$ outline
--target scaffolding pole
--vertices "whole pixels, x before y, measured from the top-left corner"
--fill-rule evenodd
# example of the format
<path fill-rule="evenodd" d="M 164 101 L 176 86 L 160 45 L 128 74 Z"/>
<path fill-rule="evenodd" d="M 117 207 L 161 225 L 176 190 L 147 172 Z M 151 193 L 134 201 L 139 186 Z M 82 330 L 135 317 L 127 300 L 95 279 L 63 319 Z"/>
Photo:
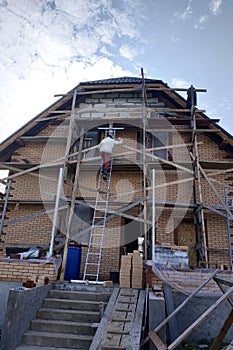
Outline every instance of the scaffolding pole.
<path fill-rule="evenodd" d="M 59 176 L 57 190 L 55 207 L 54 212 L 53 222 L 51 236 L 50 246 L 49 251 L 49 256 L 47 257 L 51 257 L 53 253 L 54 240 L 56 229 L 57 223 L 58 213 L 60 198 L 61 191 L 62 187 L 63 173 L 63 168 L 60 168 L 59 172 Z"/>
<path fill-rule="evenodd" d="M 146 197 L 147 193 L 146 189 L 147 187 L 147 175 L 146 154 L 146 135 L 147 117 L 147 113 L 146 109 L 147 105 L 146 96 L 146 91 L 144 75 L 143 68 L 141 68 L 142 84 L 142 116 L 143 136 L 142 134 L 143 141 L 142 139 L 143 145 L 142 157 L 143 165 L 143 196 Z M 144 251 L 144 256 L 147 261 L 148 257 L 147 249 L 148 245 L 148 226 L 145 221 L 144 226 L 144 247 L 145 253 Z M 144 220 L 147 220 L 147 201 L 144 201 L 144 206 L 143 210 L 144 216 Z"/>
<path fill-rule="evenodd" d="M 231 271 L 232 269 L 232 255 L 231 240 L 230 223 L 230 219 L 228 211 L 226 211 L 226 221 L 227 229 L 228 243 L 229 259 L 229 264 Z M 224 190 L 225 199 L 225 203 L 228 210 L 229 210 L 228 194 L 228 190 L 226 187 Z"/>
<path fill-rule="evenodd" d="M 196 99 L 194 94 L 196 93 L 194 88 L 191 84 L 190 90 L 191 104 L 191 125 L 192 131 L 193 155 L 190 156 L 193 157 L 194 183 L 194 192 L 195 190 L 194 196 L 198 195 L 198 203 L 199 207 L 195 212 L 196 222 L 198 225 L 199 244 L 198 246 L 199 252 L 199 256 L 200 260 L 205 262 L 208 266 L 208 258 L 207 251 L 206 236 L 204 218 L 203 200 L 202 193 L 201 178 L 200 173 L 199 162 L 199 158 L 197 138 L 197 128 L 196 124 L 195 105 L 196 105 L 195 101 Z M 197 186 L 195 185 L 197 181 Z"/>
<path fill-rule="evenodd" d="M 67 179 L 67 164 L 71 146 L 72 145 L 73 133 L 73 132 L 75 128 L 75 109 L 77 94 L 77 90 L 75 89 L 73 93 L 72 105 L 70 118 L 69 129 L 67 139 L 66 149 L 65 154 L 64 167 L 63 178 L 65 182 Z"/>
<path fill-rule="evenodd" d="M 152 169 L 152 259 L 154 262 L 155 258 L 155 245 L 156 239 L 155 241 L 156 229 L 156 215 L 155 198 L 155 169 Z"/>
<path fill-rule="evenodd" d="M 82 128 L 79 146 L 79 150 L 76 167 L 75 176 L 73 186 L 70 208 L 68 214 L 68 218 L 66 228 L 66 238 L 64 248 L 62 265 L 60 279 L 62 280 L 64 279 L 66 263 L 67 259 L 68 250 L 68 246 L 70 238 L 70 232 L 75 205 L 75 201 L 78 188 L 78 180 L 80 171 L 80 167 L 82 152 L 83 143 L 84 135 L 84 128 Z"/>
<path fill-rule="evenodd" d="M 4 226 L 4 221 L 6 213 L 8 200 L 10 192 L 11 184 L 12 180 L 9 180 L 8 183 L 6 194 L 6 195 L 3 208 L 2 216 L 0 224 L 0 238 L 2 234 L 3 224 Z"/>

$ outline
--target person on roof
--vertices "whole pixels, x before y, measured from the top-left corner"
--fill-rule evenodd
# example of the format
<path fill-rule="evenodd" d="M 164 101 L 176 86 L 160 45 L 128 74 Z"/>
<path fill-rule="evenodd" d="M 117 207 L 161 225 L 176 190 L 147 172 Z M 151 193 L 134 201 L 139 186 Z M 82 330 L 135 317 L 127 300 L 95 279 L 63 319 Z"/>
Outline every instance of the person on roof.
<path fill-rule="evenodd" d="M 112 135 L 109 132 L 106 137 L 102 140 L 98 146 L 99 150 L 99 153 L 102 159 L 102 164 L 101 172 L 103 175 L 103 179 L 106 180 L 107 178 L 107 172 L 109 171 L 111 154 L 112 154 L 113 150 L 115 145 L 119 145 L 123 142 L 121 138 L 120 138 L 117 140 L 113 139 Z"/>

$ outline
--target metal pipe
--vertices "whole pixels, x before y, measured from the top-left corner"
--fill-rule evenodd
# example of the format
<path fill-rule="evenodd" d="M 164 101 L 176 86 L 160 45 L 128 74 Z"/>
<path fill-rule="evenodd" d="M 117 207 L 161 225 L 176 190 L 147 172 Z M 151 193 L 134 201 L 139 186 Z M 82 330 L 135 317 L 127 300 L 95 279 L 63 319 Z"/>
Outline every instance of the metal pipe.
<path fill-rule="evenodd" d="M 155 199 L 155 169 L 152 169 L 152 259 L 154 262 L 155 258 L 155 234 L 156 216 Z"/>
<path fill-rule="evenodd" d="M 12 180 L 9 180 L 8 183 L 6 195 L 4 204 L 3 209 L 2 216 L 0 224 L 0 236 L 1 238 L 3 226 L 6 213 L 7 205 L 10 192 L 11 184 Z"/>
<path fill-rule="evenodd" d="M 63 174 L 63 168 L 60 168 L 59 173 L 58 185 L 57 190 L 55 207 L 54 212 L 53 223 L 52 228 L 50 245 L 49 252 L 49 257 L 51 257 L 53 253 L 53 249 L 54 241 L 55 234 L 57 221 L 59 204 L 60 200 L 60 195 L 62 186 Z"/>
<path fill-rule="evenodd" d="M 229 210 L 228 195 L 228 189 L 226 188 L 224 188 L 225 201 L 226 207 L 228 210 L 227 212 L 226 210 L 226 223 L 227 227 L 228 243 L 229 258 L 229 262 L 230 268 L 232 271 L 232 257 L 231 240 L 230 223 Z"/>

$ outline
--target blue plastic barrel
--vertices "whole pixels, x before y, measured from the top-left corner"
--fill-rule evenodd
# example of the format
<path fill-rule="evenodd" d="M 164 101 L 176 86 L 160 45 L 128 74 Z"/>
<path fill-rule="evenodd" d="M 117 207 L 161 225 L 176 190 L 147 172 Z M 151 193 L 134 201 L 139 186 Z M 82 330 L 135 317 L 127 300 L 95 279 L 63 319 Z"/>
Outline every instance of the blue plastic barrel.
<path fill-rule="evenodd" d="M 66 264 L 64 280 L 75 280 L 79 279 L 81 262 L 81 248 L 77 247 L 69 247 L 68 249 L 67 256 L 67 260 Z"/>

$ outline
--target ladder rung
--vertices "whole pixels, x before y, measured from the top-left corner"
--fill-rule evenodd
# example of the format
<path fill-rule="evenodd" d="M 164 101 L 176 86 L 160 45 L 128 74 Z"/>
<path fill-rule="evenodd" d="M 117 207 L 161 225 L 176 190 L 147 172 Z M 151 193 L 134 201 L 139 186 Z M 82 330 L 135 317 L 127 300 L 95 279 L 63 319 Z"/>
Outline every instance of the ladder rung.
<path fill-rule="evenodd" d="M 92 255 L 93 255 L 97 256 L 101 254 L 102 253 L 94 253 L 90 252 L 87 254 Z"/>
<path fill-rule="evenodd" d="M 101 233 L 95 233 L 93 234 L 92 232 L 91 236 L 94 237 L 99 236 L 103 236 L 103 234 Z"/>
<path fill-rule="evenodd" d="M 97 265 L 98 266 L 100 264 L 96 263 L 88 263 L 88 262 L 85 264 L 90 265 Z"/>
<path fill-rule="evenodd" d="M 99 275 L 95 274 L 86 273 L 85 276 L 97 276 Z"/>

